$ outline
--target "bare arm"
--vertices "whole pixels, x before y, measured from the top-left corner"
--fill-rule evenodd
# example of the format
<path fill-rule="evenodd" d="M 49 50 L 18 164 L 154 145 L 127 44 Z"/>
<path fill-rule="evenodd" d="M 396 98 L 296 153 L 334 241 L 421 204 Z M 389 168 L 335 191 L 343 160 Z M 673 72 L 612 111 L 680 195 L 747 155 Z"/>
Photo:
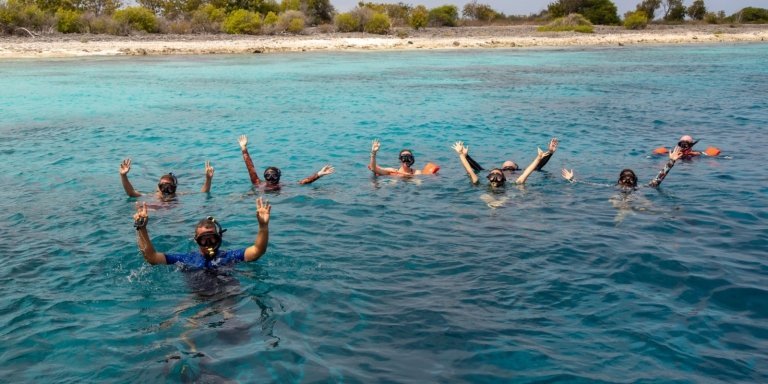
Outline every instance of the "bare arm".
<path fill-rule="evenodd" d="M 300 181 L 299 184 L 310 184 L 324 176 L 334 173 L 335 171 L 334 167 L 330 165 L 325 165 L 321 170 L 314 174 Z"/>
<path fill-rule="evenodd" d="M 546 152 L 544 156 L 541 160 L 539 164 L 536 168 L 537 171 L 540 171 L 548 162 L 549 161 L 556 150 L 559 142 L 557 138 L 552 138 L 549 143 L 548 151 Z"/>
<path fill-rule="evenodd" d="M 122 185 L 127 195 L 131 197 L 138 197 L 142 194 L 135 190 L 132 185 L 127 176 L 130 170 L 131 166 L 131 158 L 123 160 L 120 166 L 120 170 L 119 171 Z"/>
<path fill-rule="evenodd" d="M 464 168 L 471 180 L 472 184 L 478 184 L 478 178 L 476 174 L 469 163 L 467 159 L 468 151 L 468 147 L 464 146 L 463 142 L 459 141 L 454 144 L 453 148 L 458 154 L 461 162 Z"/>
<path fill-rule="evenodd" d="M 166 264 L 166 259 L 164 253 L 156 251 L 146 228 L 148 221 L 147 206 L 145 201 L 143 204 L 139 203 L 136 204 L 137 210 L 134 216 L 134 220 L 137 232 L 137 244 L 145 259 L 149 263 L 153 265 L 158 264 Z"/>
<path fill-rule="evenodd" d="M 210 161 L 206 161 L 205 166 L 205 181 L 203 187 L 201 188 L 201 192 L 205 193 L 209 193 L 210 191 L 212 178 L 214 174 L 214 168 L 210 165 Z"/>
<path fill-rule="evenodd" d="M 378 139 L 375 139 L 372 144 L 371 152 L 370 157 L 369 169 L 376 175 L 383 176 L 390 175 L 390 173 L 396 170 L 386 168 L 382 168 L 377 165 L 376 159 L 376 155 L 380 147 L 380 143 Z"/>
<path fill-rule="evenodd" d="M 246 262 L 254 261 L 261 257 L 266 252 L 268 244 L 269 232 L 268 225 L 271 211 L 271 207 L 267 201 L 265 202 L 261 197 L 257 199 L 257 217 L 259 225 L 259 229 L 253 246 L 246 248 L 244 258 Z"/>
<path fill-rule="evenodd" d="M 539 148 L 537 148 L 537 156 L 525 170 L 522 175 L 517 178 L 516 183 L 520 184 L 524 184 L 530 175 L 537 167 L 543 158 L 548 152 L 544 152 Z"/>
<path fill-rule="evenodd" d="M 666 163 L 664 167 L 659 173 L 649 184 L 649 186 L 654 187 L 658 187 L 662 182 L 665 178 L 674 165 L 676 161 L 682 156 L 682 151 L 680 147 L 675 147 L 675 149 L 669 153 L 670 160 Z"/>
<path fill-rule="evenodd" d="M 253 185 L 259 185 L 260 180 L 256 171 L 252 160 L 248 152 L 247 147 L 247 143 L 248 141 L 246 135 L 241 135 L 238 141 L 241 148 L 242 155 L 249 174 L 250 179 Z"/>

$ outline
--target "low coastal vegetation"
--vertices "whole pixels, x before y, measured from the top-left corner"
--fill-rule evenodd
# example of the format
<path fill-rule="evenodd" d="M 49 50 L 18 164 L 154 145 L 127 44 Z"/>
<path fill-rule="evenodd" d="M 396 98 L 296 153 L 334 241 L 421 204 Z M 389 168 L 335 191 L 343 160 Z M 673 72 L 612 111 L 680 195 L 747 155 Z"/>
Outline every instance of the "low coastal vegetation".
<path fill-rule="evenodd" d="M 407 36 L 410 29 L 417 30 L 428 27 L 448 27 L 529 24 L 543 25 L 539 31 L 561 31 L 592 32 L 595 25 L 622 25 L 628 29 L 641 29 L 656 23 L 706 23 L 715 24 L 768 23 L 768 9 L 747 7 L 729 16 L 722 11 L 712 13 L 706 6 L 704 0 L 640 0 L 634 11 L 628 12 L 622 18 L 618 15 L 616 5 L 610 0 L 555 0 L 539 13 L 528 15 L 507 15 L 475 0 L 460 7 L 449 4 L 429 9 L 423 5 L 411 5 L 403 3 L 378 3 L 361 1 L 350 12 L 338 12 L 329 0 L 0 0 L 0 34 L 13 34 L 31 36 L 60 33 L 80 33 L 120 35 L 161 33 L 178 34 L 290 34 L 315 33 L 353 32 Z"/>

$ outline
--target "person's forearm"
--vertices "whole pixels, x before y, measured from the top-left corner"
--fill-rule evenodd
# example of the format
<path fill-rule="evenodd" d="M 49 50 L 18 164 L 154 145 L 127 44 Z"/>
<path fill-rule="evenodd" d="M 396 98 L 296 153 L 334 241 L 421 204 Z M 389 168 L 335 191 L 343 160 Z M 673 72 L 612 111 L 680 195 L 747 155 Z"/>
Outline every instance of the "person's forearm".
<path fill-rule="evenodd" d="M 244 149 L 242 149 L 242 155 L 249 174 L 250 179 L 253 185 L 257 185 L 261 182 L 256 171 L 252 160 L 248 152 L 247 148 Z"/>
<path fill-rule="evenodd" d="M 550 152 L 546 152 L 541 155 L 536 154 L 538 155 L 525 170 L 521 176 L 516 180 L 516 183 L 521 184 L 525 183 L 527 179 L 534 170 L 536 169 L 540 162 L 543 157 L 544 156 Z"/>
<path fill-rule="evenodd" d="M 136 191 L 135 190 L 126 175 L 121 174 L 121 182 L 124 189 L 127 195 L 131 197 L 138 197 L 142 195 Z"/>
<path fill-rule="evenodd" d="M 369 168 L 374 174 L 379 175 L 379 172 L 377 171 L 378 165 L 377 167 L 376 154 L 375 152 L 371 152 L 370 157 Z"/>
<path fill-rule="evenodd" d="M 320 178 L 323 177 L 318 173 L 316 173 L 312 175 L 307 177 L 299 182 L 299 184 L 308 184 L 312 183 L 316 181 Z"/>
<path fill-rule="evenodd" d="M 255 252 L 252 258 L 247 258 L 246 261 L 252 261 L 256 260 L 262 256 L 266 252 L 268 245 L 269 235 L 269 231 L 268 224 L 260 224 L 258 233 L 254 242 L 254 246 Z"/>
<path fill-rule="evenodd" d="M 540 163 L 536 166 L 535 170 L 539 171 L 540 170 L 546 165 L 551 158 L 554 152 L 546 152 L 545 154 L 539 162 Z"/>
<path fill-rule="evenodd" d="M 660 185 L 674 165 L 675 164 L 675 160 L 670 159 L 665 165 L 664 167 L 659 173 L 649 184 L 652 187 L 656 187 Z"/>
<path fill-rule="evenodd" d="M 208 177 L 206 176 L 204 184 L 201 189 L 201 192 L 204 193 L 209 193 L 211 188 L 212 177 Z"/>
<path fill-rule="evenodd" d="M 468 161 L 465 155 L 460 154 L 459 157 L 462 164 L 466 172 L 470 178 L 472 183 L 475 184 L 478 182 L 478 178 Z"/>
<path fill-rule="evenodd" d="M 159 259 L 159 255 L 154 246 L 148 234 L 146 226 L 138 229 L 137 244 L 139 249 L 142 253 L 146 261 L 151 264 L 159 264 L 163 262 Z"/>

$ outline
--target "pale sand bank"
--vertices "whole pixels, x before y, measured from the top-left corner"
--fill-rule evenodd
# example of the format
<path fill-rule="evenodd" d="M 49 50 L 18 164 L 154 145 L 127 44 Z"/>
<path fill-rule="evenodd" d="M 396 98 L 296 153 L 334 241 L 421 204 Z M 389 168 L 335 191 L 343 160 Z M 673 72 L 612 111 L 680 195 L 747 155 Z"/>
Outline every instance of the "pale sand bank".
<path fill-rule="evenodd" d="M 741 25 L 734 27 L 726 25 L 687 25 L 683 26 L 652 26 L 645 30 L 631 31 L 618 27 L 597 27 L 594 34 L 564 33 L 538 33 L 535 26 L 476 27 L 428 29 L 419 31 L 404 30 L 409 36 L 401 37 L 393 35 L 384 36 L 363 34 L 314 33 L 298 36 L 173 35 L 147 35 L 126 37 L 102 35 L 60 35 L 36 37 L 0 37 L 0 59 L 80 57 L 87 56 L 219 54 L 242 54 L 282 52 L 323 51 L 410 50 L 451 49 L 616 46 L 685 44 L 703 44 L 761 42 L 768 41 L 768 25 Z"/>

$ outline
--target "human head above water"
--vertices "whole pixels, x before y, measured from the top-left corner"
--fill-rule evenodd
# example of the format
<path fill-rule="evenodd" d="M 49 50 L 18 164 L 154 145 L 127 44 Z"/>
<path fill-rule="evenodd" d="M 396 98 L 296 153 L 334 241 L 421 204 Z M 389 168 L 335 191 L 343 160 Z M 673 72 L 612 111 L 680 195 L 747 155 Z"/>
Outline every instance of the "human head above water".
<path fill-rule="evenodd" d="M 686 150 L 690 150 L 697 142 L 689 135 L 683 135 L 679 140 L 677 145 L 682 149 L 685 151 Z"/>
<path fill-rule="evenodd" d="M 210 216 L 199 221 L 196 226 L 194 240 L 198 245 L 202 254 L 207 258 L 213 258 L 220 247 L 222 242 L 223 234 L 226 230 L 222 228 L 216 219 Z"/>
<path fill-rule="evenodd" d="M 399 160 L 403 163 L 410 167 L 415 163 L 415 158 L 412 151 L 409 149 L 404 149 L 400 151 L 399 156 Z"/>
<path fill-rule="evenodd" d="M 623 187 L 632 188 L 637 187 L 637 178 L 634 172 L 630 169 L 625 169 L 621 171 L 617 184 Z"/>
<path fill-rule="evenodd" d="M 502 166 L 501 170 L 510 172 L 518 170 L 519 168 L 516 163 L 510 160 L 506 160 L 502 165 Z"/>
<path fill-rule="evenodd" d="M 264 173 L 264 179 L 270 184 L 278 184 L 280 180 L 281 174 L 281 172 L 279 168 L 271 166 L 271 167 L 266 168 L 266 169 Z"/>
<path fill-rule="evenodd" d="M 165 196 L 169 196 L 175 194 L 178 182 L 176 176 L 171 172 L 167 174 L 162 176 L 161 177 L 158 184 L 158 190 Z"/>
<path fill-rule="evenodd" d="M 501 168 L 495 168 L 490 170 L 488 175 L 487 175 L 490 185 L 494 187 L 498 187 L 503 186 L 506 182 L 506 178 Z"/>

